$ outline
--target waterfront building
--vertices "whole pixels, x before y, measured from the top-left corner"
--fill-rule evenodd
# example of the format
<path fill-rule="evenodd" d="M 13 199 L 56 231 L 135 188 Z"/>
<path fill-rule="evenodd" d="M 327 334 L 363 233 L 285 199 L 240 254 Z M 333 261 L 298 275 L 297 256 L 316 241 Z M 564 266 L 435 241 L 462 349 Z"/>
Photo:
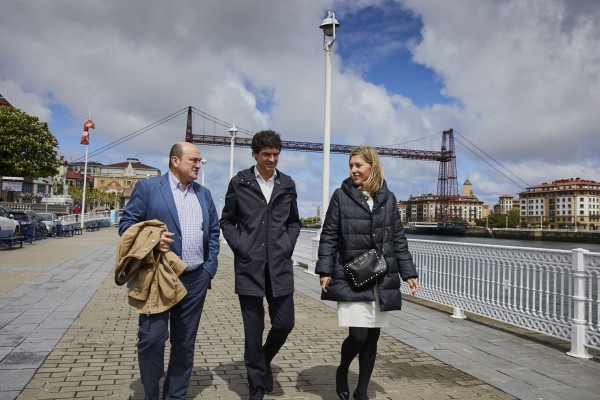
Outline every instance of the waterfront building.
<path fill-rule="evenodd" d="M 94 176 L 100 174 L 101 169 L 104 165 L 102 163 L 93 161 L 88 161 L 87 166 L 87 177 Z M 69 169 L 75 172 L 80 172 L 83 176 L 85 167 L 85 162 L 82 161 L 78 162 L 69 163 Z"/>
<path fill-rule="evenodd" d="M 107 191 L 122 191 L 126 189 L 132 189 L 137 181 L 161 175 L 160 169 L 142 163 L 136 158 L 128 158 L 127 161 L 108 165 L 101 166 L 99 171 L 94 177 L 94 187 Z"/>
<path fill-rule="evenodd" d="M 600 224 L 600 182 L 582 179 L 578 177 L 554 181 L 550 183 L 544 183 L 526 188 L 526 191 L 519 193 L 520 205 L 520 223 L 522 227 L 538 227 L 542 226 L 555 229 L 599 230 Z"/>
<path fill-rule="evenodd" d="M 66 182 L 67 186 L 71 187 L 75 187 L 83 189 L 84 176 L 83 172 L 73 171 L 67 168 L 66 175 Z M 94 188 L 94 181 L 93 176 L 88 175 L 85 177 L 87 181 L 86 187 L 90 188 Z"/>
<path fill-rule="evenodd" d="M 504 194 L 499 197 L 498 203 L 494 207 L 494 214 L 507 214 L 513 209 L 519 209 L 520 205 L 520 201 L 513 196 L 509 194 Z"/>
<path fill-rule="evenodd" d="M 414 222 L 435 222 L 436 208 L 441 207 L 440 196 L 430 193 L 412 196 L 407 200 L 402 200 L 398 202 L 398 207 L 403 223 Z M 456 201 L 452 206 L 461 219 L 471 225 L 475 225 L 477 220 L 485 218 L 483 201 L 481 201 L 475 196 L 471 182 L 467 179 L 463 184 L 463 194 L 459 195 Z"/>
<path fill-rule="evenodd" d="M 0 106 L 4 106 L 13 107 L 11 103 L 5 98 L 0 93 Z"/>

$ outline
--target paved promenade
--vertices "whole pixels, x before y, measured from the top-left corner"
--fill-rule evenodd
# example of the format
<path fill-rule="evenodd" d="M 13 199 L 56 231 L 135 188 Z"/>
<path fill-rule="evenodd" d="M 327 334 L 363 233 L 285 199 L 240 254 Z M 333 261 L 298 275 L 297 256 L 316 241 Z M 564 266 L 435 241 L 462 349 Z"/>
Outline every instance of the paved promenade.
<path fill-rule="evenodd" d="M 0 399 L 144 399 L 137 366 L 136 347 L 137 314 L 126 303 L 126 288 L 115 286 L 112 273 L 117 239 L 116 228 L 103 229 L 70 238 L 53 238 L 24 245 L 24 249 L 0 250 Z M 564 349 L 505 330 L 468 320 L 453 320 L 448 314 L 405 300 L 403 311 L 394 313 L 391 326 L 382 334 L 369 395 L 373 399 L 600 399 L 600 363 L 596 360 L 582 360 L 566 356 Z M 267 399 L 335 399 L 334 378 L 340 344 L 347 331 L 338 327 L 334 303 L 319 301 L 317 278 L 298 267 L 296 271 L 296 327 L 273 364 L 276 386 Z M 207 298 L 196 348 L 196 365 L 188 395 L 189 399 L 245 399 L 247 391 L 243 361 L 243 334 L 238 303 L 233 291 L 233 269 L 229 250 L 225 244 L 220 257 L 220 268 Z M 357 365 L 355 361 L 349 376 L 351 387 L 357 381 Z"/>

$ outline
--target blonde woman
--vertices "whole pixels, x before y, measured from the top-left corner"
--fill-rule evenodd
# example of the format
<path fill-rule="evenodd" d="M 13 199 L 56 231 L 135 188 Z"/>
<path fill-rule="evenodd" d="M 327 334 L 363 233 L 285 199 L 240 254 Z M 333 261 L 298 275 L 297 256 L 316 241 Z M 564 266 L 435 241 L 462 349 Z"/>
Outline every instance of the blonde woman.
<path fill-rule="evenodd" d="M 417 272 L 410 253 L 394 195 L 387 187 L 381 163 L 374 148 L 362 145 L 351 152 L 349 160 L 350 175 L 334 193 L 329 204 L 320 238 L 316 271 L 320 276 L 322 299 L 337 301 L 339 326 L 348 327 L 348 337 L 342 342 L 340 363 L 336 371 L 336 392 L 340 400 L 350 399 L 348 380 L 349 366 L 357 355 L 359 360 L 359 376 L 356 388 L 353 392 L 353 399 L 360 400 L 368 399 L 367 390 L 375 362 L 380 328 L 388 326 L 389 311 L 401 309 L 401 279 L 407 282 L 413 295 L 418 289 Z M 377 281 L 359 289 L 355 288 L 344 272 L 343 265 L 372 248 L 377 248 L 384 254 L 388 269 Z"/>

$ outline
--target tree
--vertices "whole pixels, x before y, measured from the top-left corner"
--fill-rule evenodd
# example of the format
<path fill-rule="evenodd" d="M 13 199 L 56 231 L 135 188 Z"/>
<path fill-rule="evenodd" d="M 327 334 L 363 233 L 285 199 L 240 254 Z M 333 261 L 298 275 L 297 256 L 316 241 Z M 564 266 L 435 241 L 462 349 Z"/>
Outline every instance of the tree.
<path fill-rule="evenodd" d="M 514 228 L 519 226 L 520 217 L 519 214 L 520 214 L 518 209 L 512 209 L 506 214 L 490 214 L 487 219 L 483 219 L 478 222 L 478 225 L 483 226 L 488 226 L 491 228 L 504 228 L 508 226 L 508 228 Z"/>
<path fill-rule="evenodd" d="M 519 226 L 520 218 L 520 214 L 519 209 L 514 208 L 508 211 L 508 223 L 509 227 L 514 228 Z"/>
<path fill-rule="evenodd" d="M 120 193 L 116 192 L 108 192 L 101 189 L 88 187 L 86 190 L 86 212 L 89 212 L 98 207 L 107 209 L 111 207 L 118 207 L 118 203 L 120 199 Z M 71 186 L 69 188 L 69 195 L 75 204 L 79 204 L 82 205 L 83 201 L 83 192 L 82 188 Z"/>
<path fill-rule="evenodd" d="M 74 204 L 82 204 L 83 195 L 83 191 L 81 188 L 73 186 L 69 186 L 68 191 L 69 197 L 72 199 Z"/>
<path fill-rule="evenodd" d="M 0 176 L 29 176 L 38 177 L 53 176 L 58 173 L 58 164 L 56 148 L 58 145 L 58 141 L 48 128 L 47 123 L 39 121 L 37 117 L 29 115 L 19 109 L 8 106 L 0 106 Z"/>

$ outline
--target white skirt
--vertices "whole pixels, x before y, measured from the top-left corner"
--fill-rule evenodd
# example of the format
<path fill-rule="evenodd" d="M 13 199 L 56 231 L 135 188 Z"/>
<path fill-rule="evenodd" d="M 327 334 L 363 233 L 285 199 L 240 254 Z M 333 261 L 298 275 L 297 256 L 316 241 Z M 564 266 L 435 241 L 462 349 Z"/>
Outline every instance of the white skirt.
<path fill-rule="evenodd" d="M 389 312 L 384 311 L 380 311 L 379 303 L 378 286 L 376 285 L 374 289 L 375 297 L 375 301 L 369 302 L 344 302 L 338 301 L 337 306 L 339 325 L 341 327 L 355 327 L 378 328 L 384 328 L 389 326 Z"/>

